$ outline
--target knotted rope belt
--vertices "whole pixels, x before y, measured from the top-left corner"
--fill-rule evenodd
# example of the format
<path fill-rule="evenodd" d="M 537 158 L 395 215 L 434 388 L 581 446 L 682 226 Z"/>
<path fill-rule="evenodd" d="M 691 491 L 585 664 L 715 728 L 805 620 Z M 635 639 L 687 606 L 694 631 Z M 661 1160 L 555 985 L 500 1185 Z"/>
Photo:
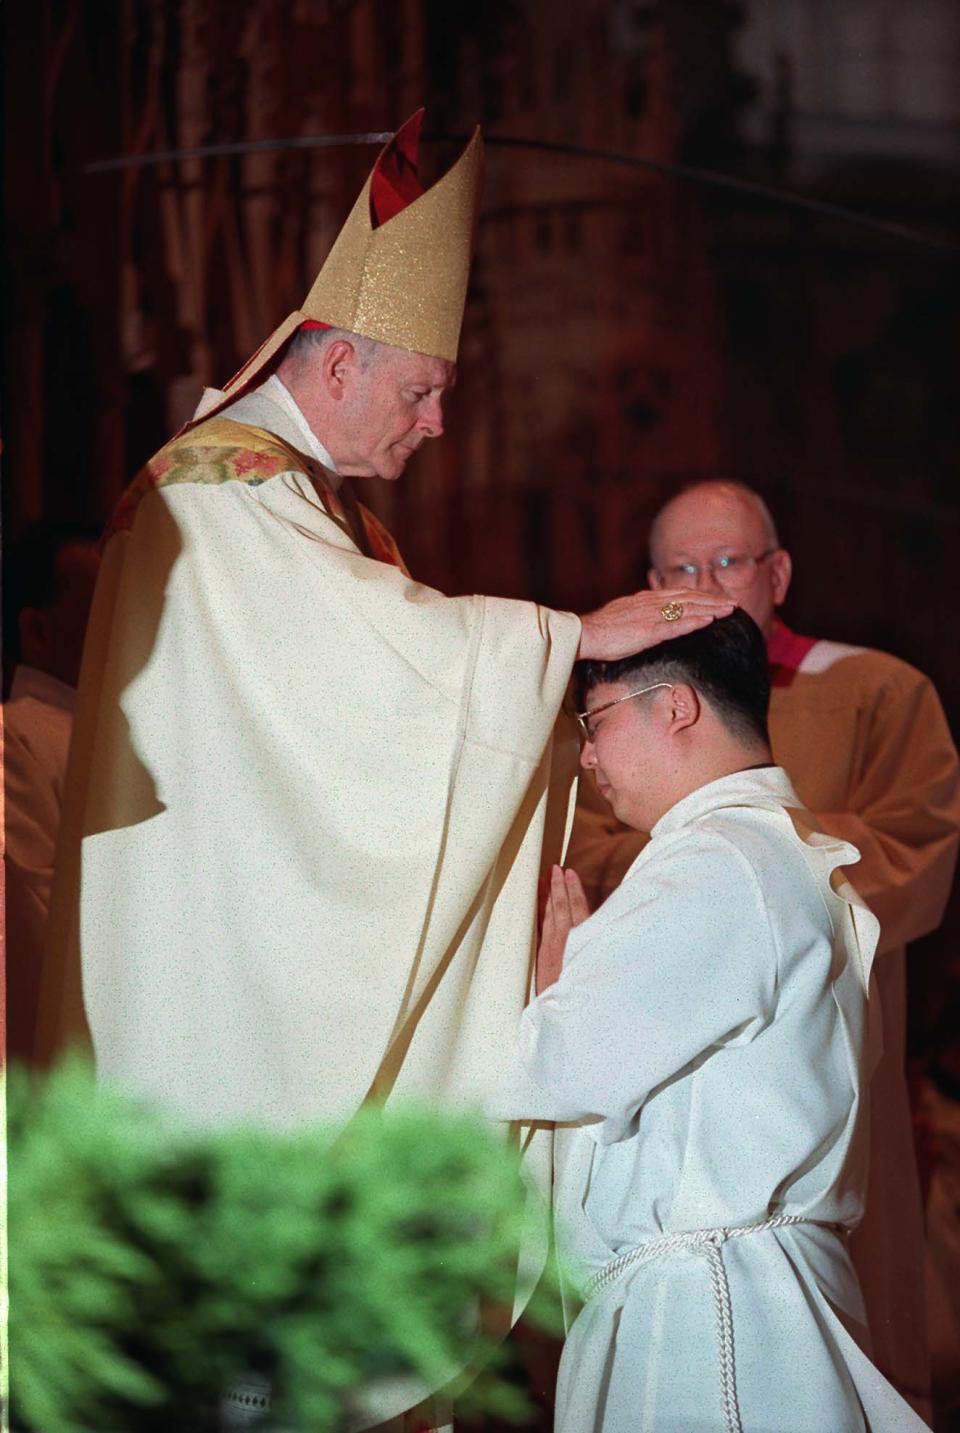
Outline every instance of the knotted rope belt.
<path fill-rule="evenodd" d="M 704 1254 L 709 1268 L 716 1320 L 722 1403 L 727 1433 L 742 1433 L 742 1424 L 737 1395 L 731 1301 L 728 1281 L 721 1248 L 727 1240 L 791 1225 L 817 1222 L 800 1215 L 776 1215 L 756 1224 L 677 1232 L 627 1250 L 597 1271 L 587 1286 L 586 1297 L 588 1301 L 606 1290 L 628 1270 L 681 1250 L 689 1249 Z M 820 1227 L 837 1228 L 833 1224 Z"/>

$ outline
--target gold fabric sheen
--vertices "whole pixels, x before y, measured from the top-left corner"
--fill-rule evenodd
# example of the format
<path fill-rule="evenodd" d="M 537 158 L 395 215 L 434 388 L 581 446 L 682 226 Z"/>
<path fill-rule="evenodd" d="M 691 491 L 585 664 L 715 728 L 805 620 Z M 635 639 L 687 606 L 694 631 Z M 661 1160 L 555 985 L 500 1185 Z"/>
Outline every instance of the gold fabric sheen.
<path fill-rule="evenodd" d="M 369 178 L 302 307 L 305 316 L 398 347 L 455 362 L 474 240 L 483 162 L 482 140 L 478 129 L 457 162 L 433 187 L 379 228 L 372 229 Z"/>

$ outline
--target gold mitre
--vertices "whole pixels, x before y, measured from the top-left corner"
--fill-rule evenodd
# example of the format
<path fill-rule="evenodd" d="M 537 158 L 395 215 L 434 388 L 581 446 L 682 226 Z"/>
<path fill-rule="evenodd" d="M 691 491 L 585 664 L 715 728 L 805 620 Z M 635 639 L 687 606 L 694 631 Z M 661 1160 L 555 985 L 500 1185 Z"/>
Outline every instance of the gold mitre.
<path fill-rule="evenodd" d="M 417 152 L 423 109 L 406 121 L 382 151 L 301 308 L 289 315 L 222 391 L 230 401 L 263 377 L 294 333 L 303 326 L 340 328 L 394 346 L 455 362 L 476 228 L 483 169 L 483 145 L 478 126 L 456 163 L 426 192 L 417 178 Z M 211 415 L 203 403 L 196 417 Z"/>
<path fill-rule="evenodd" d="M 416 150 L 423 110 L 412 116 L 383 150 L 302 307 L 306 317 L 395 346 L 455 361 L 475 235 L 483 159 L 479 128 L 451 169 L 427 191 L 416 194 Z M 374 227 L 373 214 L 381 214 L 380 227 Z"/>

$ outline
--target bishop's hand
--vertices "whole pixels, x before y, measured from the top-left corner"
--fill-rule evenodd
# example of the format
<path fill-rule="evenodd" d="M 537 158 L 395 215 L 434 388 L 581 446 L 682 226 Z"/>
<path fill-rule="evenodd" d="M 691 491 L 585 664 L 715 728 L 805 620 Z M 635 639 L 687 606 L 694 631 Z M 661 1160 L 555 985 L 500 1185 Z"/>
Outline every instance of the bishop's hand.
<path fill-rule="evenodd" d="M 687 634 L 707 625 L 715 619 L 730 615 L 738 604 L 723 594 L 680 588 L 648 590 L 615 599 L 596 611 L 583 616 L 578 658 L 611 661 L 645 650 L 663 641 Z M 664 612 L 675 614 L 679 606 L 681 615 L 663 616 Z"/>
<path fill-rule="evenodd" d="M 538 995 L 555 982 L 561 972 L 567 936 L 573 927 L 583 922 L 591 914 L 579 876 L 572 870 L 565 871 L 555 864 L 551 870 L 549 888 L 544 915 L 536 968 L 536 990 Z"/>

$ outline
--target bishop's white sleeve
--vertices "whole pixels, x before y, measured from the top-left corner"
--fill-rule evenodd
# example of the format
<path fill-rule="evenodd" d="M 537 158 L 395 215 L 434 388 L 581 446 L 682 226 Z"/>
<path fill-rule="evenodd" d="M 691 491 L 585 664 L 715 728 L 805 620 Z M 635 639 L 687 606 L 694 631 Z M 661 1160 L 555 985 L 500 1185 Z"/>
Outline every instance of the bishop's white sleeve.
<path fill-rule="evenodd" d="M 779 953 L 756 876 L 745 856 L 722 836 L 686 831 L 660 856 L 644 863 L 594 916 L 570 934 L 561 978 L 525 1010 L 511 1076 L 495 1106 L 500 1118 L 584 1123 L 598 1143 L 609 1144 L 633 1134 L 637 1114 L 652 1090 L 718 1049 L 750 1041 L 769 1018 L 777 983 Z"/>

